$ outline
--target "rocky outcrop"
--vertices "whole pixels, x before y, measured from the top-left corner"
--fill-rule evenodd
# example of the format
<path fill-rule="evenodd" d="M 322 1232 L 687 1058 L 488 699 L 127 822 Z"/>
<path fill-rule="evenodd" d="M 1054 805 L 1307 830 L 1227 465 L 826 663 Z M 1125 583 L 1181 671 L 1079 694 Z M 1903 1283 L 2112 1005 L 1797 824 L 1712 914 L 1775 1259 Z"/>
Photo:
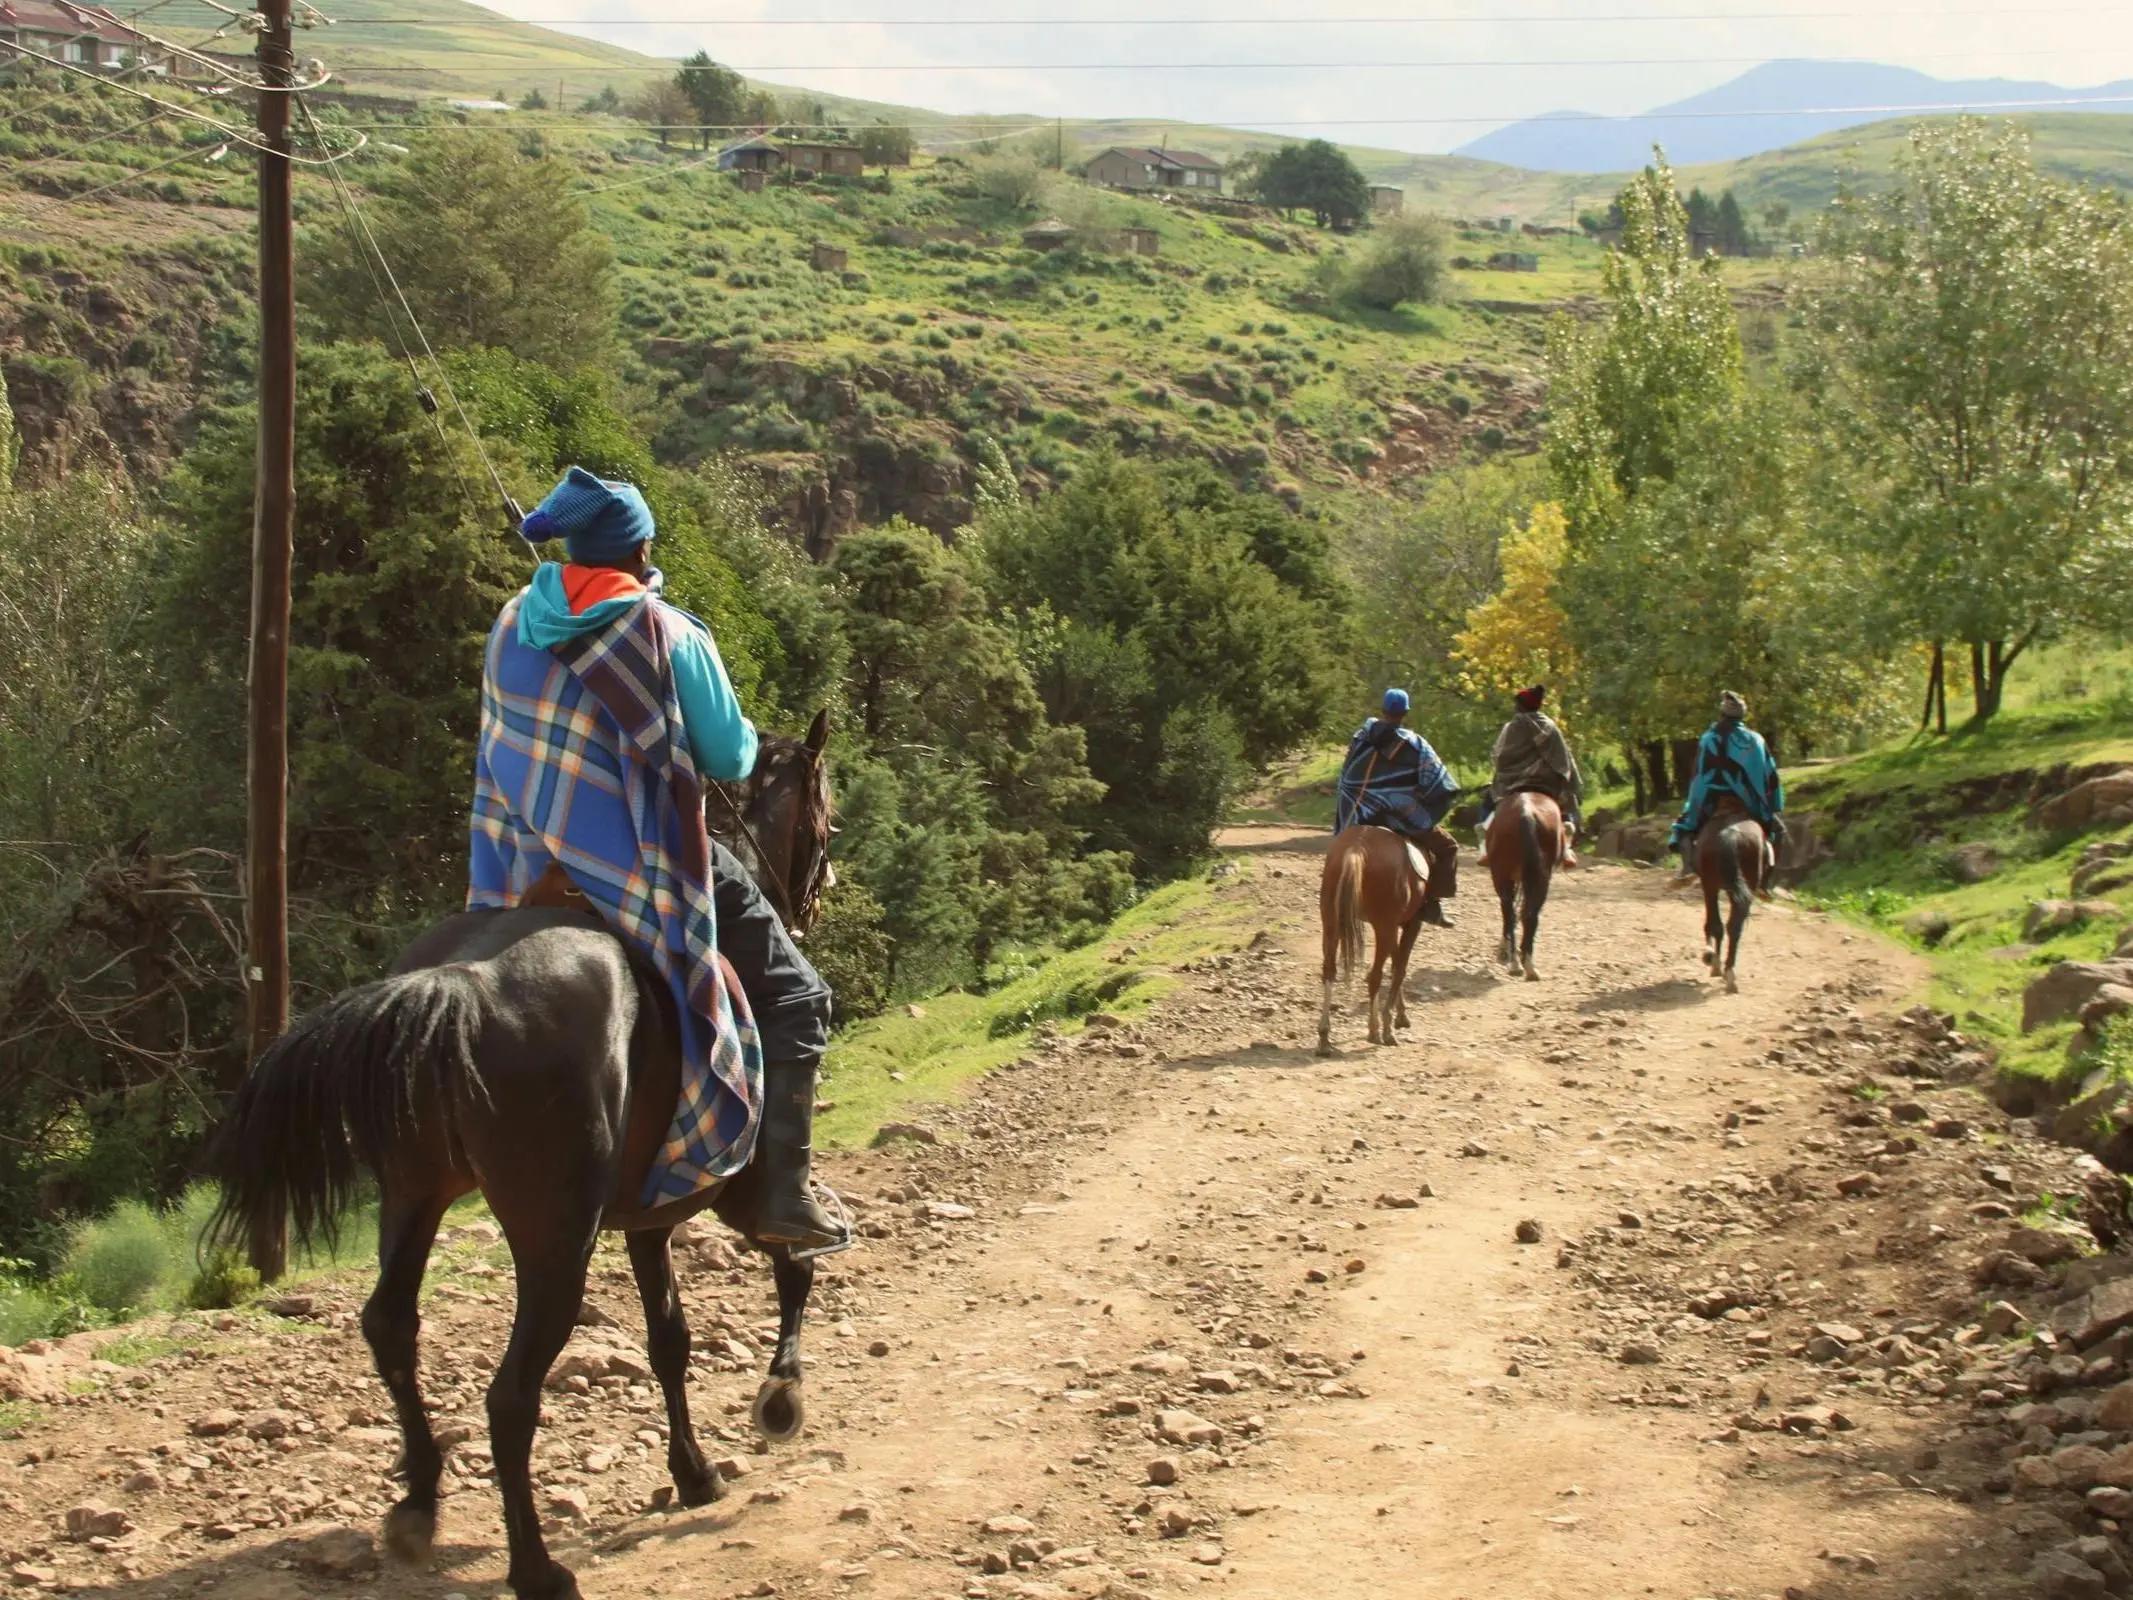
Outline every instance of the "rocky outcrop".
<path fill-rule="evenodd" d="M 2102 962 L 2061 962 L 2031 984 L 2023 995 L 2022 1031 L 2031 1032 L 2054 1023 L 2082 1017 L 2087 1007 L 2107 989 L 2115 987 L 2133 989 L 2133 958 L 2117 958 Z"/>
<path fill-rule="evenodd" d="M 2066 900 L 2051 899 L 2032 902 L 2024 919 L 2023 936 L 2025 942 L 2035 943 L 2094 921 L 2116 922 L 2124 918 L 2124 911 L 2113 902 L 2098 900 Z"/>
<path fill-rule="evenodd" d="M 2133 885 L 2133 839 L 2094 842 L 2085 848 L 2074 869 L 2070 887 L 2076 897 L 2109 894 Z"/>
<path fill-rule="evenodd" d="M 1998 850 L 1989 843 L 1973 842 L 1959 846 L 1948 854 L 1945 867 L 1950 877 L 1960 884 L 1971 885 L 1983 882 L 1998 874 L 2001 869 L 2001 858 Z"/>
<path fill-rule="evenodd" d="M 2032 809 L 2031 824 L 2046 831 L 2065 832 L 2133 824 L 2133 766 L 2089 778 Z"/>

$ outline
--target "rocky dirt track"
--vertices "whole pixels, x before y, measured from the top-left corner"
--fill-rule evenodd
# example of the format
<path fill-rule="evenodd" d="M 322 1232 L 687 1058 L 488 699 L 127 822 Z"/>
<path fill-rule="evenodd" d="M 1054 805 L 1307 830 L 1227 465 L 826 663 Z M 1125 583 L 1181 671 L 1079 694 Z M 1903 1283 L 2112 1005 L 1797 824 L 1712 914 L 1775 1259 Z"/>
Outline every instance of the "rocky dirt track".
<path fill-rule="evenodd" d="M 2108 1263 L 2074 1262 L 2070 1235 L 2018 1226 L 2041 1195 L 2080 1195 L 2077 1162 L 1961 1085 L 1984 1065 L 1939 1018 L 1894 1018 L 1919 978 L 1903 955 L 1791 907 L 1760 907 L 1744 943 L 1742 994 L 1724 997 L 1696 962 L 1700 911 L 1653 872 L 1602 866 L 1560 878 L 1541 933 L 1542 984 L 1505 981 L 1492 968 L 1494 906 L 1471 871 L 1455 933 L 1425 932 L 1408 982 L 1414 1031 L 1394 1049 L 1365 1046 L 1359 1006 L 1337 1023 L 1338 1060 L 1315 1060 L 1317 834 L 1236 830 L 1223 895 L 1251 906 L 1264 930 L 1248 948 L 1189 970 L 1151 1018 L 1046 1043 L 971 1099 L 880 1150 L 830 1163 L 870 1237 L 823 1269 L 810 1336 L 809 1429 L 793 1446 L 758 1454 L 745 1423 L 773 1317 L 768 1272 L 706 1233 L 687 1251 L 698 1423 L 736 1481 L 707 1511 L 666 1510 L 660 1409 L 635 1341 L 642 1324 L 619 1250 L 596 1263 L 593 1308 L 558 1373 L 535 1464 L 558 1550 L 593 1600 L 675 1595 L 1600 1597 L 1975 1596 L 2124 1592 L 2115 1513 L 2133 1515 L 2133 1419 Z M 480 1224 L 441 1247 L 425 1316 L 425 1386 L 454 1450 L 435 1565 L 380 1569 L 366 1539 L 391 1498 L 396 1435 L 352 1318 L 368 1282 L 315 1285 L 280 1309 L 140 1331 L 121 1366 L 66 1366 L 67 1349 L 16 1366 L 78 1389 L 0 1449 L 0 1571 L 27 1590 L 279 1600 L 370 1592 L 428 1600 L 501 1594 L 502 1535 L 486 1461 L 480 1402 L 510 1310 L 507 1258 Z M 2073 1275 L 2098 1289 L 2057 1312 L 2061 1340 L 2029 1338 Z"/>

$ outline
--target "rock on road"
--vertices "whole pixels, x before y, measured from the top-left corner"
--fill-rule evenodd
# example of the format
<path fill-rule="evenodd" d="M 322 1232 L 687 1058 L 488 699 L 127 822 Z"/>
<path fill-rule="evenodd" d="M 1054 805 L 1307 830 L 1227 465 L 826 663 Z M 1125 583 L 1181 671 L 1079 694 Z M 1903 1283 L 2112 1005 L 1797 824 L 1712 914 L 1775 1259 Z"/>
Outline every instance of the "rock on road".
<path fill-rule="evenodd" d="M 864 1248 L 825 1264 L 809 1341 L 809 1431 L 792 1447 L 757 1454 L 743 1429 L 771 1313 L 767 1275 L 706 1236 L 684 1274 L 700 1354 L 693 1399 L 707 1449 L 737 1475 L 725 1502 L 697 1513 L 660 1509 L 663 1416 L 630 1351 L 640 1325 L 626 1272 L 603 1252 L 572 1378 L 554 1390 L 535 1465 L 558 1551 L 593 1600 L 680 1595 L 1423 1597 L 1438 1600 L 1940 1593 L 1921 1579 L 1965 1568 L 1976 1537 L 1961 1508 L 1883 1471 L 1925 1422 L 1892 1388 L 1839 1394 L 1780 1360 L 1801 1316 L 1882 1314 L 1833 1184 L 1789 1210 L 1745 1198 L 1829 1143 L 1826 1090 L 1771 1059 L 1806 1023 L 1895 1007 L 1921 980 L 1909 956 L 1789 906 L 1759 907 L 1745 938 L 1740 995 L 1722 996 L 1697 963 L 1700 908 L 1656 873 L 1606 865 L 1560 876 L 1541 929 L 1539 985 L 1500 978 L 1486 880 L 1470 870 L 1455 932 L 1424 931 L 1408 980 L 1412 1031 L 1391 1049 L 1364 1044 L 1360 1001 L 1336 1019 L 1337 1059 L 1315 1059 L 1317 834 L 1252 827 L 1225 836 L 1242 870 L 1217 891 L 1265 933 L 1237 955 L 1194 965 L 1150 1017 L 1047 1044 L 951 1112 L 919 1117 L 948 1137 L 833 1159 L 829 1176 L 861 1203 Z M 433 1567 L 334 1574 L 303 1553 L 329 1527 L 374 1531 L 396 1442 L 350 1316 L 368 1283 L 321 1288 L 308 1323 L 261 1335 L 233 1326 L 201 1352 L 154 1361 L 30 1428 L 0 1466 L 0 1549 L 23 1588 L 292 1600 L 370 1585 L 419 1600 L 501 1594 L 502 1536 L 487 1472 L 479 1396 L 502 1340 L 510 1288 L 478 1230 L 426 1303 L 425 1382 L 455 1447 Z M 94 1501 L 124 1512 L 105 1535 L 68 1535 L 66 1515 Z M 1686 1311 L 1681 1290 L 1767 1285 Z M 1644 1252 L 1624 1272 L 1606 1241 Z"/>

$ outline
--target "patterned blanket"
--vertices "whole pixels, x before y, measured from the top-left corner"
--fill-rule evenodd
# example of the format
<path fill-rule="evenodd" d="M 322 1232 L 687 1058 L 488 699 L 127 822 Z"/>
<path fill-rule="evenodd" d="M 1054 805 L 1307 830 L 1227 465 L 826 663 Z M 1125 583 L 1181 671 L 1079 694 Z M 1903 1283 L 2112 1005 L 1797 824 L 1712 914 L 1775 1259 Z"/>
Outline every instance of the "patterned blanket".
<path fill-rule="evenodd" d="M 1337 784 L 1335 834 L 1357 824 L 1383 826 L 1410 838 L 1428 833 L 1455 803 L 1460 788 L 1440 758 L 1423 738 L 1406 728 L 1390 729 L 1373 717 L 1354 735 Z"/>
<path fill-rule="evenodd" d="M 668 658 L 665 629 L 680 625 L 648 600 L 604 628 L 546 652 L 519 642 L 516 599 L 506 606 L 487 642 L 471 840 L 470 910 L 513 907 L 552 861 L 560 863 L 614 931 L 668 983 L 680 1019 L 684 1068 L 681 1104 L 641 1197 L 646 1206 L 686 1196 L 742 1168 L 753 1153 L 761 1109 L 762 1059 L 754 1023 L 738 981 L 717 950 L 702 788 L 685 735 Z"/>

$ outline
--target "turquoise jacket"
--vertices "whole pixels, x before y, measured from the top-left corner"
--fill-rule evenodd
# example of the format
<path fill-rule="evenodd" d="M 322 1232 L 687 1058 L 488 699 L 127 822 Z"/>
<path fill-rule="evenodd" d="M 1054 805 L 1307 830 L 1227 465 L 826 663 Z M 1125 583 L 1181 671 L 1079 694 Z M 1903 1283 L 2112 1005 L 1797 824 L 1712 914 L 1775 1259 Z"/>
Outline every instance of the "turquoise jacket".
<path fill-rule="evenodd" d="M 709 629 L 698 619 L 659 597 L 663 577 L 655 570 L 649 574 L 650 603 L 663 607 L 669 620 L 678 622 L 671 662 L 688 741 L 700 774 L 723 781 L 745 779 L 754 769 L 758 745 L 757 729 L 745 716 Z M 519 608 L 519 639 L 529 647 L 543 649 L 603 627 L 645 597 L 623 597 L 597 602 L 578 614 L 571 613 L 559 563 L 542 563 Z"/>
<path fill-rule="evenodd" d="M 1681 816 L 1671 831 L 1676 844 L 1700 828 L 1720 793 L 1731 793 L 1741 801 L 1756 820 L 1768 826 L 1784 808 L 1784 793 L 1777 766 L 1761 736 L 1738 722 L 1723 719 L 1705 731 L 1699 742 L 1695 772 Z"/>

